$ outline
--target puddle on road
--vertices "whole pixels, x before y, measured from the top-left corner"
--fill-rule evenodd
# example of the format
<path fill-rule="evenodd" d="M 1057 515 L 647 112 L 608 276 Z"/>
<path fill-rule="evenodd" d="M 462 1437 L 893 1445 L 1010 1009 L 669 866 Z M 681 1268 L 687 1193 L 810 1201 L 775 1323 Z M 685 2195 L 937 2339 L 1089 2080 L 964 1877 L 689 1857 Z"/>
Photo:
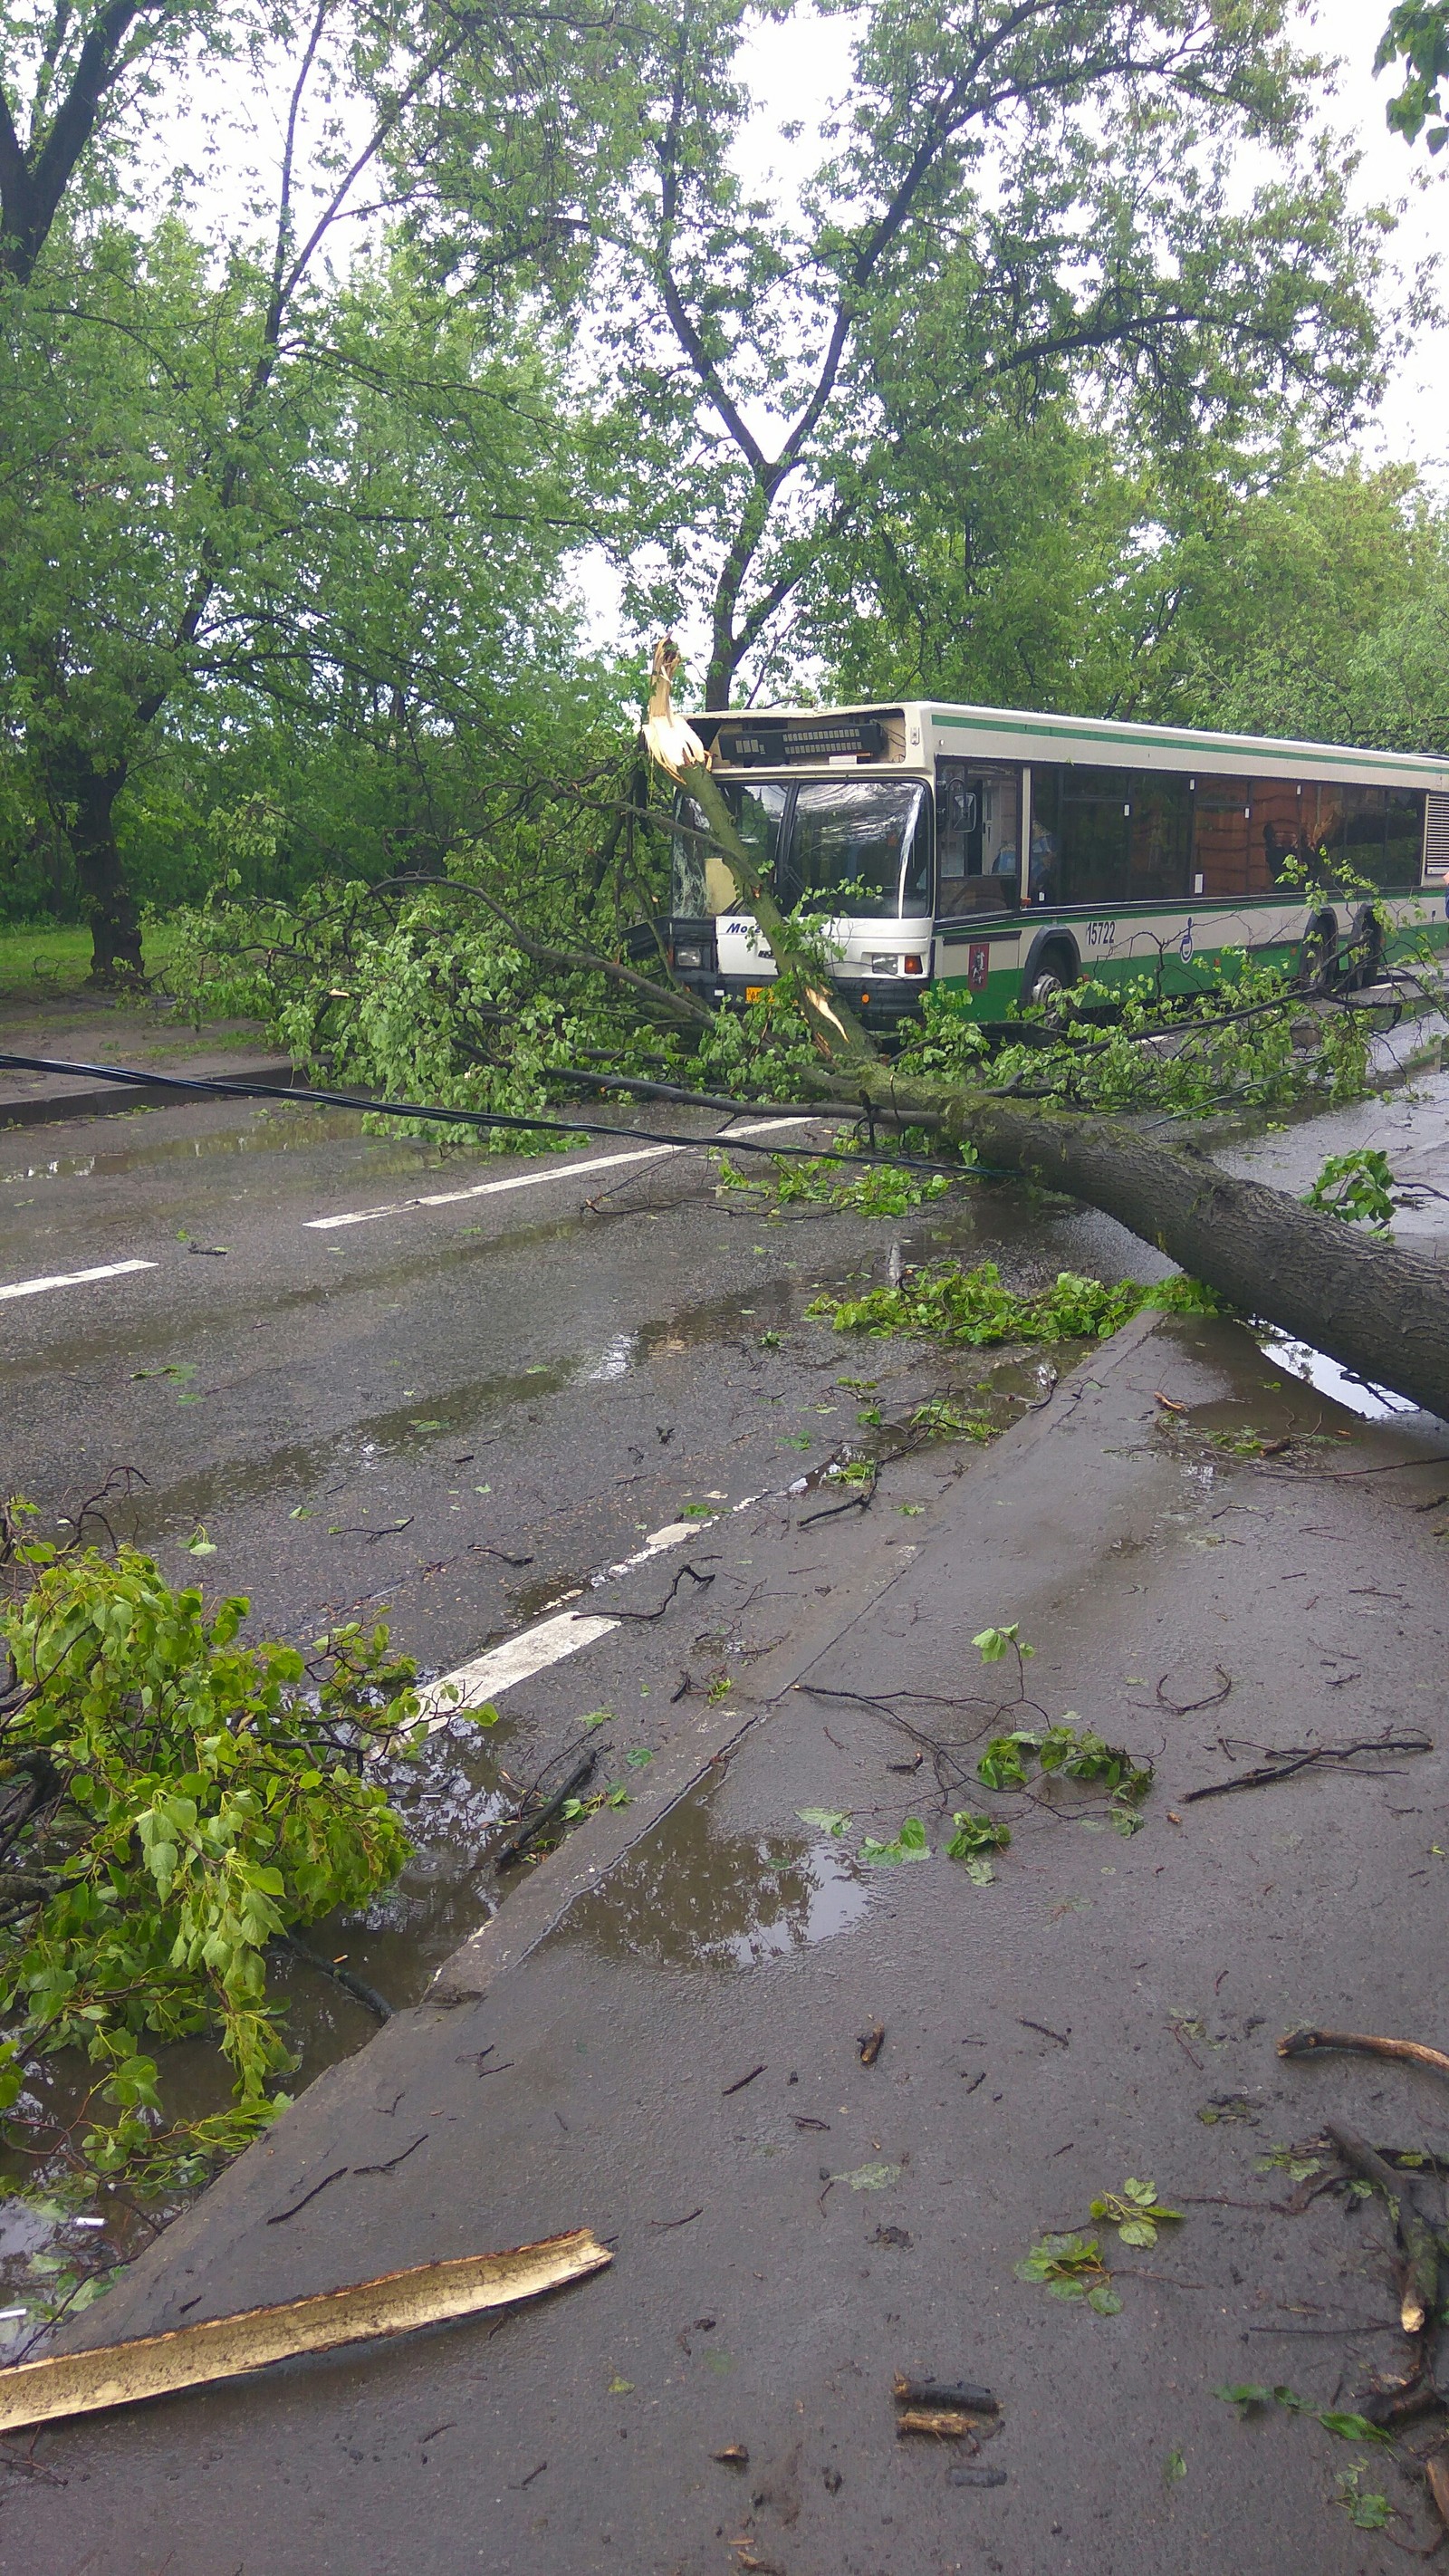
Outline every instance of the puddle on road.
<path fill-rule="evenodd" d="M 868 1889 L 845 1855 L 795 1835 L 734 1833 L 713 1826 L 710 1811 L 715 1789 L 704 1785 L 685 1798 L 610 1872 L 604 1884 L 573 1906 L 557 1938 L 585 1941 L 606 1955 L 668 1968 L 743 1969 L 785 1956 L 849 1928 L 867 1910 Z"/>
<path fill-rule="evenodd" d="M 1316 1350 L 1264 1324 L 1246 1325 L 1223 1318 L 1175 1317 L 1158 1327 L 1159 1342 L 1180 1347 L 1186 1357 L 1204 1362 L 1228 1384 L 1225 1392 L 1201 1399 L 1188 1397 L 1189 1428 L 1230 1448 L 1235 1435 L 1244 1441 L 1336 1437 L 1353 1431 L 1362 1423 L 1415 1414 L 1419 1409 L 1391 1391 L 1370 1384 Z M 1168 1395 L 1178 1391 L 1165 1374 L 1162 1381 Z"/>
<path fill-rule="evenodd" d="M 118 1177 L 175 1164 L 246 1155 L 305 1152 L 339 1141 L 366 1145 L 368 1172 L 428 1173 L 459 1168 L 454 1158 L 442 1158 L 422 1140 L 394 1140 L 391 1145 L 361 1134 L 357 1113 L 294 1108 L 274 1109 L 264 1105 L 245 1123 L 186 1138 L 164 1137 L 81 1153 L 44 1154 L 14 1133 L 9 1142 L 9 1155 L 29 1154 L 23 1163 L 12 1161 L 0 1175 L 0 1187 L 47 1180 Z M 209 1106 L 205 1095 L 177 1105 Z"/>
<path fill-rule="evenodd" d="M 1362 1418 L 1377 1420 L 1420 1410 L 1408 1399 L 1359 1376 L 1312 1347 L 1269 1328 L 1262 1328 L 1256 1337 L 1267 1357 L 1297 1380 L 1332 1398 L 1338 1405 Z"/>

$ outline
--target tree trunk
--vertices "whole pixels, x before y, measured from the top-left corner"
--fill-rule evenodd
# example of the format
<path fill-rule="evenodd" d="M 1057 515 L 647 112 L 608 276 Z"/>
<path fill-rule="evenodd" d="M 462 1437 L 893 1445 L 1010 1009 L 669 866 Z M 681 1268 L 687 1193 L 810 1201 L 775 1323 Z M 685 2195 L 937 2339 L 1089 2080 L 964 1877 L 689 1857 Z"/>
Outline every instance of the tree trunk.
<path fill-rule="evenodd" d="M 1376 1241 L 1343 1220 L 1320 1214 L 1272 1187 L 1226 1174 L 1197 1144 L 1162 1144 L 1124 1124 L 1066 1110 L 1040 1109 L 929 1086 L 929 1108 L 941 1114 L 942 1133 L 973 1145 L 984 1162 L 1071 1195 L 1107 1213 L 1242 1309 L 1297 1336 L 1354 1372 L 1449 1420 L 1449 1264 Z M 904 1121 L 909 1119 L 914 1087 L 889 1085 L 877 1076 L 871 1087 Z"/>
<path fill-rule="evenodd" d="M 114 826 L 114 805 L 128 775 L 124 764 L 100 771 L 80 754 L 51 782 L 74 858 L 78 886 L 89 920 L 94 944 L 90 981 L 106 987 L 135 983 L 143 978 L 142 938 L 136 907 L 126 883 Z"/>

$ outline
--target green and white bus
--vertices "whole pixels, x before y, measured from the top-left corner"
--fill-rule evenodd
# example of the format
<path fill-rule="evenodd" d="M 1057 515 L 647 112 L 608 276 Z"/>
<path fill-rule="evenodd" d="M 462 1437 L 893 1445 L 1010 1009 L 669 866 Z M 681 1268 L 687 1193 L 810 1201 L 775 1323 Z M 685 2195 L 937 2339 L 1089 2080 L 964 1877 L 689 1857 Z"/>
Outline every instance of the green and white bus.
<path fill-rule="evenodd" d="M 748 846 L 768 865 L 777 899 L 789 909 L 805 898 L 827 927 L 842 991 L 870 1026 L 891 1027 L 933 983 L 975 1018 L 999 1022 L 1086 979 L 1110 987 L 1152 970 L 1167 993 L 1189 993 L 1211 981 L 1220 950 L 1242 950 L 1342 988 L 1370 983 L 1412 936 L 1449 937 L 1449 760 L 978 707 L 918 702 L 827 710 L 779 709 L 691 716 Z M 762 998 L 776 969 L 725 867 L 692 832 L 677 832 L 667 944 L 676 976 L 715 1003 Z M 1296 860 L 1320 892 L 1312 904 L 1286 868 Z M 703 825 L 681 797 L 679 820 Z"/>

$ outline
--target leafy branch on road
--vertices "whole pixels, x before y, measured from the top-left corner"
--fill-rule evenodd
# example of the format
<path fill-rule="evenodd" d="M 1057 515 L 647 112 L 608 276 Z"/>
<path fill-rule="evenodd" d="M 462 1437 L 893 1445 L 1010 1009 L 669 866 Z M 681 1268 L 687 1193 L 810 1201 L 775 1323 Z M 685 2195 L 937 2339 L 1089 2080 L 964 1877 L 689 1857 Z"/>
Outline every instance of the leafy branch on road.
<path fill-rule="evenodd" d="M 12 1555 L 30 1587 L 0 1618 L 6 1665 L 0 1696 L 0 2098 L 6 2142 L 38 2160 L 56 2156 L 96 2172 L 193 2177 L 266 2125 L 285 2098 L 274 2088 L 293 2063 L 268 1988 L 268 1949 L 295 1927 L 365 1901 L 395 1876 L 410 1848 L 383 1786 L 366 1772 L 369 1749 L 406 1740 L 417 1711 L 413 1663 L 391 1653 L 386 1626 L 346 1626 L 317 1641 L 309 1658 L 290 1645 L 238 1642 L 249 1602 L 237 1595 L 208 1607 L 198 1586 L 172 1590 L 149 1557 L 124 1544 L 113 1556 L 22 1537 Z M 168 2128 L 150 2041 L 171 2042 L 213 2033 L 233 2075 L 233 2109 Z M 63 2051 L 86 2062 L 78 2114 L 55 2108 L 68 2083 Z M 23 1531 L 26 1506 L 10 1505 L 10 1525 Z"/>
<path fill-rule="evenodd" d="M 855 1298 L 820 1297 L 806 1310 L 810 1316 L 830 1319 L 838 1331 L 864 1331 L 879 1339 L 897 1333 L 930 1334 L 952 1343 L 988 1348 L 1010 1342 L 1045 1343 L 1108 1337 L 1142 1308 L 1181 1313 L 1222 1312 L 1222 1301 L 1197 1281 L 1174 1278 L 1150 1286 L 1126 1278 L 1112 1286 L 1071 1272 L 1061 1272 L 1049 1288 L 1032 1293 L 1017 1292 L 1003 1284 L 997 1264 L 988 1260 L 969 1268 L 945 1260 L 908 1273 L 897 1286 L 880 1287 Z"/>

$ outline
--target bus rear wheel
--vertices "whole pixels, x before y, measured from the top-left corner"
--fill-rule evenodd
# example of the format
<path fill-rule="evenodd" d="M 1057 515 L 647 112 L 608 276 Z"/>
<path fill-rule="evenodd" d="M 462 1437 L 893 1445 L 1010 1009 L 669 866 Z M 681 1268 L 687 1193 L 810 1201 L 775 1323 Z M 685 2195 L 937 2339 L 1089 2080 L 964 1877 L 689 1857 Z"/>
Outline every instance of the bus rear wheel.
<path fill-rule="evenodd" d="M 1334 985 L 1338 948 L 1338 928 L 1335 915 L 1326 909 L 1310 918 L 1300 945 L 1295 980 L 1300 990 L 1310 994 L 1330 991 Z"/>
<path fill-rule="evenodd" d="M 1052 948 L 1043 953 L 1029 990 L 1029 1003 L 1041 1010 L 1048 1027 L 1062 1028 L 1073 1014 L 1068 992 L 1076 979 L 1075 961 L 1062 950 Z"/>
<path fill-rule="evenodd" d="M 1360 906 L 1351 925 L 1347 952 L 1348 982 L 1351 989 L 1362 989 L 1379 981 L 1385 966 L 1385 937 L 1383 921 L 1377 905 L 1370 902 Z"/>

